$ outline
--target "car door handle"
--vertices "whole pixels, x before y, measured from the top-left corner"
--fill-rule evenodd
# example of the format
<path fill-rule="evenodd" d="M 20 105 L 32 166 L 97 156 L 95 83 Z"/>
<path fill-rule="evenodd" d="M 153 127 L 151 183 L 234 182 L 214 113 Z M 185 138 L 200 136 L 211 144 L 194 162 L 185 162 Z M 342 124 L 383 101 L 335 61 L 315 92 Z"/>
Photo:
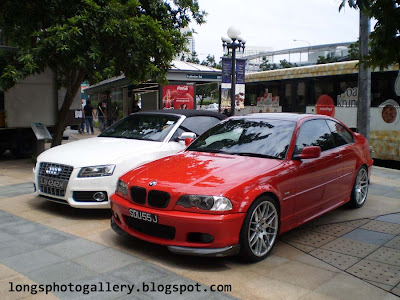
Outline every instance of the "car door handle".
<path fill-rule="evenodd" d="M 335 156 L 335 159 L 341 160 L 343 157 L 343 155 L 339 154 Z"/>

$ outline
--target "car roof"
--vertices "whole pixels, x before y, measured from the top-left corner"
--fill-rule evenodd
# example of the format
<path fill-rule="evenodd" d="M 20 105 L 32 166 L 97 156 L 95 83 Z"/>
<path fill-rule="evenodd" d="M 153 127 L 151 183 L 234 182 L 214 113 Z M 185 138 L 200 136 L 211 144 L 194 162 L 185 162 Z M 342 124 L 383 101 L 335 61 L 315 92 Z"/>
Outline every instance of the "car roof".
<path fill-rule="evenodd" d="M 315 118 L 323 118 L 330 119 L 330 118 L 324 115 L 310 114 L 290 113 L 256 113 L 252 114 L 235 117 L 236 118 L 242 118 L 247 119 L 245 118 L 258 119 L 273 119 L 290 121 L 294 121 L 296 122 L 302 119 Z"/>
<path fill-rule="evenodd" d="M 224 120 L 227 116 L 223 114 L 217 112 L 206 110 L 202 110 L 182 109 L 169 109 L 167 110 L 157 110 L 143 111 L 135 113 L 136 114 L 157 114 L 174 115 L 181 116 L 183 115 L 187 117 L 200 116 L 207 116 L 214 117 L 220 120 Z"/>

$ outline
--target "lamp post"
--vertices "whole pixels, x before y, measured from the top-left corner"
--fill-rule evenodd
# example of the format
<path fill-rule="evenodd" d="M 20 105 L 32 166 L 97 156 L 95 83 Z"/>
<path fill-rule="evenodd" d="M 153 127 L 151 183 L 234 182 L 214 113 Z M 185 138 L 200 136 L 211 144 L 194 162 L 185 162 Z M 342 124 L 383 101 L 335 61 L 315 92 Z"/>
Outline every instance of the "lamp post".
<path fill-rule="evenodd" d="M 304 42 L 308 44 L 309 46 L 308 51 L 307 62 L 309 59 L 309 52 L 311 45 L 308 41 L 304 40 L 301 40 L 293 39 L 294 42 Z M 300 53 L 300 64 L 301 62 L 301 51 Z"/>
<path fill-rule="evenodd" d="M 236 73 L 236 50 L 242 49 L 244 53 L 246 40 L 240 37 L 240 30 L 232 26 L 227 30 L 228 37 L 223 37 L 221 38 L 223 45 L 223 49 L 227 48 L 229 56 L 230 52 L 232 57 L 231 62 L 231 115 L 235 115 L 235 95 Z"/>

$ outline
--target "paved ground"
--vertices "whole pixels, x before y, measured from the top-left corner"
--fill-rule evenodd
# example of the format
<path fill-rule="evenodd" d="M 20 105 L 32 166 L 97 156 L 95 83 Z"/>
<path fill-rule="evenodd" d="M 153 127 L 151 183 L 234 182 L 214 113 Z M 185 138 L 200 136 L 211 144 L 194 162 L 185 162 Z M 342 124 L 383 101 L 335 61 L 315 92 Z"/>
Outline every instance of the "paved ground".
<path fill-rule="evenodd" d="M 200 282 L 201 292 L 172 293 L 168 298 L 201 299 L 227 298 L 256 299 L 399 299 L 400 293 L 400 171 L 374 167 L 369 196 L 366 203 L 361 209 L 353 210 L 342 207 L 308 224 L 281 236 L 271 255 L 265 260 L 256 264 L 243 264 L 235 257 L 212 259 L 171 255 L 165 247 L 150 244 L 133 238 L 129 239 L 118 236 L 109 227 L 109 211 L 71 209 L 67 206 L 32 198 L 31 171 L 33 164 L 28 160 L 14 160 L 6 156 L 0 158 L 0 299 L 68 299 L 72 298 L 127 299 L 143 299 L 166 298 L 165 291 L 169 284 L 192 286 Z M 136 285 L 131 295 L 127 295 L 127 291 L 90 293 L 85 295 L 81 292 L 61 292 L 33 295 L 27 292 L 10 292 L 11 282 L 14 288 L 19 284 L 73 284 L 106 289 L 107 284 Z M 211 293 L 210 288 L 212 284 L 232 285 L 232 291 L 223 293 Z M 164 290 L 159 292 L 145 292 L 142 284 L 152 282 Z M 85 138 L 80 135 L 72 138 Z"/>

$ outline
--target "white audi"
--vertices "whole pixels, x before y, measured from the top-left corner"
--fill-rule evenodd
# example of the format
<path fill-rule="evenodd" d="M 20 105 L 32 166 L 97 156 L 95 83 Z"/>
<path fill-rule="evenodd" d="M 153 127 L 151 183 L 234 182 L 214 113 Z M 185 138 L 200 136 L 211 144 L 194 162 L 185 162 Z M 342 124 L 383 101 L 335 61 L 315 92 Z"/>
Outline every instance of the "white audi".
<path fill-rule="evenodd" d="M 79 208 L 110 208 L 109 197 L 115 190 L 118 178 L 131 169 L 147 162 L 173 154 L 186 148 L 185 138 L 194 138 L 223 120 L 226 116 L 215 112 L 200 110 L 165 110 L 159 111 L 140 112 L 132 114 L 116 123 L 107 129 L 97 137 L 76 141 L 49 149 L 38 156 L 36 165 L 33 171 L 34 192 L 35 196 Z"/>

